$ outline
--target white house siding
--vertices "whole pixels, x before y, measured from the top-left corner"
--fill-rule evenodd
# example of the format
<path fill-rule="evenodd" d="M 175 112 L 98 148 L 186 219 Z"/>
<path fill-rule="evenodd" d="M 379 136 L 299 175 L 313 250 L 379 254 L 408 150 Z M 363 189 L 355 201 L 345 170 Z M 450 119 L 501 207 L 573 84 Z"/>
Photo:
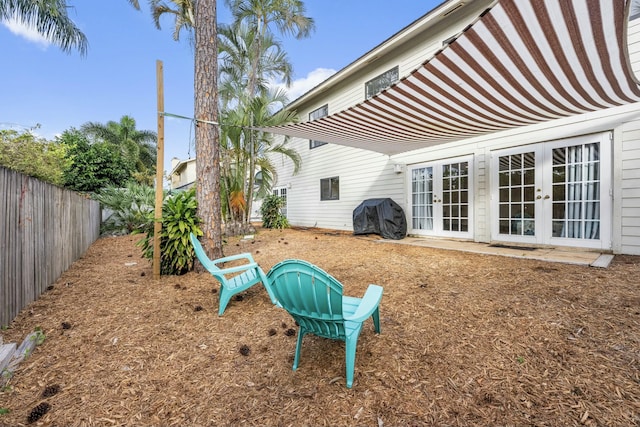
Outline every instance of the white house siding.
<path fill-rule="evenodd" d="M 635 19 L 628 23 L 627 36 L 627 41 L 629 56 L 630 64 L 637 78 L 640 74 L 640 19 Z"/>
<path fill-rule="evenodd" d="M 293 177 L 291 162 L 277 155 L 271 158 L 278 167 L 277 187 L 291 185 L 287 192 L 288 202 L 287 216 L 290 224 L 297 226 L 312 226 L 342 230 L 352 230 L 352 211 L 363 200 L 371 198 L 391 197 L 405 209 L 405 190 L 404 173 L 394 173 L 395 162 L 387 155 L 331 144 L 309 149 L 309 140 L 293 138 L 288 145 L 297 150 L 303 160 L 300 173 Z M 447 19 L 431 27 L 428 33 L 410 34 L 410 41 L 395 49 L 382 48 L 389 51 L 379 55 L 362 70 L 339 82 L 328 91 L 298 107 L 297 111 L 301 121 L 307 121 L 310 112 L 327 104 L 330 116 L 363 101 L 365 97 L 365 83 L 393 67 L 398 66 L 400 78 L 410 73 L 444 46 L 442 42 L 460 32 L 476 18 L 489 2 L 475 1 L 450 14 Z M 320 201 L 320 180 L 336 176 L 340 178 L 340 199 L 333 201 Z"/>
<path fill-rule="evenodd" d="M 620 151 L 621 159 L 617 165 L 620 171 L 619 184 L 617 193 L 620 200 L 620 224 L 621 232 L 620 241 L 616 248 L 620 253 L 633 254 L 640 254 L 640 119 L 626 124 L 622 127 L 622 146 Z"/>
<path fill-rule="evenodd" d="M 614 251 L 618 253 L 633 254 L 640 254 L 640 121 L 636 120 L 626 123 L 620 130 L 617 135 L 621 141 L 614 153 L 620 160 L 615 166 L 616 184 L 614 192 L 614 199 L 618 201 L 617 206 L 619 214 L 614 217 L 614 230 L 620 230 L 616 240 L 614 236 Z M 640 76 L 640 18 L 629 22 L 627 39 L 630 63 L 636 77 Z"/>
<path fill-rule="evenodd" d="M 632 254 L 640 255 L 640 120 L 633 120 L 625 123 L 615 134 L 616 142 L 621 141 L 614 146 L 614 243 L 613 247 L 614 253 Z M 640 19 L 635 19 L 628 23 L 627 43 L 630 62 L 631 67 L 635 74 L 637 80 L 640 75 Z"/>
<path fill-rule="evenodd" d="M 290 166 L 279 172 L 278 185 L 286 185 L 288 203 L 287 216 L 291 225 L 347 230 L 352 230 L 352 210 L 365 198 L 387 197 L 398 198 L 402 196 L 403 186 L 401 177 L 393 172 L 393 166 L 385 155 L 362 150 L 340 147 L 329 144 L 310 150 L 308 139 L 295 142 L 295 147 L 301 154 L 303 167 L 300 173 L 292 178 L 290 174 L 291 170 Z M 339 200 L 320 201 L 320 179 L 339 176 Z"/>
<path fill-rule="evenodd" d="M 491 160 L 493 154 L 498 150 L 604 132 L 612 133 L 611 252 L 640 255 L 640 103 L 510 130 L 392 156 L 330 144 L 309 150 L 309 140 L 294 138 L 291 144 L 302 156 L 302 171 L 293 177 L 290 161 L 274 159 L 278 164 L 278 186 L 291 184 L 288 191 L 288 217 L 291 225 L 347 230 L 352 230 L 352 211 L 364 198 L 391 197 L 404 208 L 411 229 L 411 218 L 409 193 L 410 181 L 407 170 L 413 165 L 467 156 L 471 156 L 473 168 L 473 209 L 472 240 L 479 242 L 497 241 L 492 234 L 493 216 L 491 194 L 492 177 Z M 383 56 L 368 65 L 366 71 L 359 72 L 315 97 L 310 97 L 298 105 L 300 120 L 307 120 L 309 112 L 328 103 L 330 115 L 363 101 L 364 95 L 364 83 L 398 64 L 401 77 L 414 69 L 441 47 L 443 40 L 460 31 L 487 5 L 482 2 L 474 3 L 476 10 L 466 9 L 450 21 L 444 21 L 431 29 L 431 38 L 416 36 L 402 49 L 395 49 L 391 55 Z M 640 76 L 640 19 L 629 24 L 629 51 L 632 67 Z M 320 179 L 334 177 L 340 177 L 340 201 L 320 201 Z M 402 165 L 402 173 L 393 172 L 396 164 Z"/>

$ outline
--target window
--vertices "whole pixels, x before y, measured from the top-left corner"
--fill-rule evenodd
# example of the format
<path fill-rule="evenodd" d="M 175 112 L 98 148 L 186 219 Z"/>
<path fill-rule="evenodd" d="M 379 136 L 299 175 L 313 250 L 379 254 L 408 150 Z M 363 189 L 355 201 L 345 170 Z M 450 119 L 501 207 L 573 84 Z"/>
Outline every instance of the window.
<path fill-rule="evenodd" d="M 339 177 L 333 177 L 331 178 L 321 179 L 321 200 L 339 200 Z"/>
<path fill-rule="evenodd" d="M 281 209 L 280 208 L 280 212 L 285 218 L 287 215 L 287 188 L 285 187 L 278 187 L 280 188 L 275 188 L 272 190 L 272 194 L 279 197 L 284 200 L 283 201 L 283 205 Z"/>
<path fill-rule="evenodd" d="M 374 96 L 390 86 L 394 83 L 398 81 L 399 77 L 398 66 L 396 66 L 373 79 L 365 83 L 365 99 L 368 99 Z"/>
<path fill-rule="evenodd" d="M 309 121 L 317 120 L 328 115 L 328 104 L 325 105 L 309 113 Z M 327 144 L 326 142 L 310 140 L 309 147 L 311 149 Z"/>

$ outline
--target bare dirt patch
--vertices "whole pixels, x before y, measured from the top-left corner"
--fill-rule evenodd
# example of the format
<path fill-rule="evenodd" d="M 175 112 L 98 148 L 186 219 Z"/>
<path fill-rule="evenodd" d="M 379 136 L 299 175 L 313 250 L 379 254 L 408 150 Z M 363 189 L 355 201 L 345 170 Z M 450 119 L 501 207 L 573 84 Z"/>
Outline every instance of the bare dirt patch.
<path fill-rule="evenodd" d="M 225 255 L 250 251 L 265 271 L 283 258 L 303 258 L 325 269 L 344 284 L 346 295 L 361 296 L 370 282 L 385 287 L 381 308 L 381 335 L 375 335 L 371 321 L 366 322 L 358 344 L 354 385 L 349 391 L 344 384 L 344 344 L 309 336 L 305 338 L 299 370 L 291 371 L 297 328 L 285 311 L 272 306 L 263 287 L 255 286 L 230 303 L 222 317 L 218 317 L 218 283 L 204 272 L 153 280 L 151 267 L 134 244 L 140 236 L 101 237 L 38 301 L 26 308 L 2 335 L 5 342 L 19 342 L 39 325 L 46 334 L 46 341 L 21 365 L 6 390 L 0 392 L 0 407 L 11 411 L 0 416 L 0 425 L 26 425 L 35 408 L 49 406 L 31 425 L 81 426 L 154 425 L 366 425 L 373 426 L 422 425 L 640 425 L 640 257 L 616 256 L 610 267 L 605 269 L 381 243 L 376 239 L 320 230 L 259 230 L 254 240 L 229 239 Z"/>

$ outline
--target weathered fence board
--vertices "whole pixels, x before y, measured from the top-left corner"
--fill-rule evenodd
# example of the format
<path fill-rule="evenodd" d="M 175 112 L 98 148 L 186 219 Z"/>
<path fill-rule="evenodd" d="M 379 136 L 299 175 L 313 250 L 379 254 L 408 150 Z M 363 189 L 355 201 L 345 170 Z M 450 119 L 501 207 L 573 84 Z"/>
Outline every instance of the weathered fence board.
<path fill-rule="evenodd" d="M 79 194 L 0 167 L 0 242 L 2 246 L 0 253 L 0 326 L 6 326 L 13 320 L 20 310 L 40 296 L 74 261 L 80 257 L 99 236 L 101 213 L 99 203 Z"/>

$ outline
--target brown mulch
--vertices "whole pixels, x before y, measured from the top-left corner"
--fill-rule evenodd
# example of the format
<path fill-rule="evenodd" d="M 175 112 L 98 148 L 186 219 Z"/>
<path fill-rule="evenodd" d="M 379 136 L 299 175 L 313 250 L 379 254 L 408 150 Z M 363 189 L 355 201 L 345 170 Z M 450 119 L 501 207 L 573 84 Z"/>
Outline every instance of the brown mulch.
<path fill-rule="evenodd" d="M 346 295 L 360 296 L 371 282 L 385 287 L 380 310 L 382 334 L 376 335 L 368 319 L 359 340 L 353 389 L 345 388 L 344 343 L 305 336 L 299 370 L 291 370 L 296 340 L 296 326 L 286 312 L 273 306 L 259 284 L 232 300 L 223 316 L 218 318 L 218 283 L 207 273 L 167 277 L 154 282 L 149 262 L 141 258 L 136 236 L 102 237 L 40 299 L 23 310 L 9 329 L 0 332 L 6 342 L 19 342 L 38 326 L 46 332 L 46 340 L 20 366 L 6 389 L 0 392 L 1 425 L 25 425 L 35 407 L 48 410 L 30 425 L 82 426 L 311 425 L 349 426 L 490 425 L 539 426 L 578 425 L 640 426 L 640 257 L 616 256 L 610 267 L 605 269 L 382 243 L 373 238 L 313 229 L 280 231 L 260 230 L 253 240 L 228 239 L 225 255 L 250 251 L 265 271 L 284 258 L 301 258 L 321 266 L 344 284 Z"/>

